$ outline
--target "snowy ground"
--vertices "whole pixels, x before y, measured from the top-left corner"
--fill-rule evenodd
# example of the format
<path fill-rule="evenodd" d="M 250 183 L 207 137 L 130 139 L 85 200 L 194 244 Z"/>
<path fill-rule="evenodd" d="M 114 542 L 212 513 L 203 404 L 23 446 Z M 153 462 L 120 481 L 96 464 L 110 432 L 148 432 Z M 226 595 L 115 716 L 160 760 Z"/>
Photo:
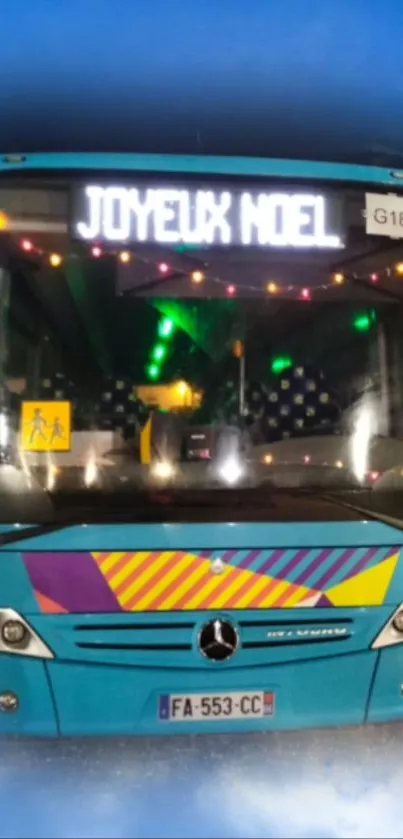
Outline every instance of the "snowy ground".
<path fill-rule="evenodd" d="M 401 837 L 403 833 L 403 770 L 402 753 L 403 725 L 325 732 L 286 733 L 262 736 L 151 739 L 116 741 L 1 742 L 0 747 L 0 837 L 120 837 L 190 837 L 357 837 Z"/>

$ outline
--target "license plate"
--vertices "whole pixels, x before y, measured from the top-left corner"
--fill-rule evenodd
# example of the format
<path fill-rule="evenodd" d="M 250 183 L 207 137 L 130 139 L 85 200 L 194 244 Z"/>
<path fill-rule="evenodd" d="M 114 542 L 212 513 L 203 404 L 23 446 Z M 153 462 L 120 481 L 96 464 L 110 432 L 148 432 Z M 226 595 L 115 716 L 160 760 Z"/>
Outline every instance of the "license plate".
<path fill-rule="evenodd" d="M 198 722 L 220 720 L 241 720 L 269 717 L 273 717 L 275 712 L 275 694 L 271 692 L 237 692 L 206 694 L 195 694 L 183 695 L 179 694 L 159 696 L 159 720 L 166 722 L 185 722 L 194 721 Z"/>

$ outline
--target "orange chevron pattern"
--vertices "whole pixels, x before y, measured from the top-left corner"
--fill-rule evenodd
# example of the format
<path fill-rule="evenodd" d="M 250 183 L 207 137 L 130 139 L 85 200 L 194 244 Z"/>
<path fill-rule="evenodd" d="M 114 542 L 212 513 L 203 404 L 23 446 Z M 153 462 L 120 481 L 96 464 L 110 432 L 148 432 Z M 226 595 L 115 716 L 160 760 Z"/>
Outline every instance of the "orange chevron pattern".
<path fill-rule="evenodd" d="M 211 561 L 186 552 L 176 551 L 139 551 L 135 552 L 95 552 L 91 554 L 123 610 L 135 612 L 180 610 L 252 609 L 277 608 L 281 607 L 290 608 L 299 604 L 309 596 L 321 595 L 312 589 L 289 582 L 228 565 L 220 575 L 213 575 L 211 567 Z"/>

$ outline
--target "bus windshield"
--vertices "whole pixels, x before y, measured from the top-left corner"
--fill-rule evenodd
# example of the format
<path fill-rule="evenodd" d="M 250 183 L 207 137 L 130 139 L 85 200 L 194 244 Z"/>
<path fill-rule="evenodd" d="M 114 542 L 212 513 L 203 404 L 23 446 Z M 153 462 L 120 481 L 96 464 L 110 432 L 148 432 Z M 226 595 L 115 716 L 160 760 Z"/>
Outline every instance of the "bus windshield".
<path fill-rule="evenodd" d="M 0 520 L 161 521 L 175 508 L 182 518 L 243 516 L 281 518 L 316 516 L 305 499 L 341 494 L 346 502 L 364 507 L 403 488 L 403 365 L 401 266 L 398 253 L 372 247 L 377 237 L 363 228 L 363 208 L 368 196 L 362 188 L 265 187 L 246 184 L 163 183 L 150 176 L 148 183 L 130 178 L 127 184 L 94 185 L 94 180 L 47 183 L 42 179 L 6 183 L 0 278 L 0 360 Z M 47 194 L 49 210 L 38 213 L 38 200 Z M 18 211 L 9 215 L 10 195 Z M 295 502 L 295 495 L 305 498 L 304 506 Z"/>

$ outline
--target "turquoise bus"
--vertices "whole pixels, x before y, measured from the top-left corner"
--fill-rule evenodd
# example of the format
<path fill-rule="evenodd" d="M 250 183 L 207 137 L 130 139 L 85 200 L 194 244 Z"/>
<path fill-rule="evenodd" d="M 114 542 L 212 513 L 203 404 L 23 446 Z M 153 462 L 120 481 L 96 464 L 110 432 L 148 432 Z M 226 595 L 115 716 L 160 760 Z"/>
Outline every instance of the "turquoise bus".
<path fill-rule="evenodd" d="M 403 340 L 401 330 L 403 307 L 403 172 L 374 167 L 281 160 L 83 153 L 2 155 L 0 171 L 0 734 L 50 737 L 222 733 L 359 725 L 403 719 Z"/>

